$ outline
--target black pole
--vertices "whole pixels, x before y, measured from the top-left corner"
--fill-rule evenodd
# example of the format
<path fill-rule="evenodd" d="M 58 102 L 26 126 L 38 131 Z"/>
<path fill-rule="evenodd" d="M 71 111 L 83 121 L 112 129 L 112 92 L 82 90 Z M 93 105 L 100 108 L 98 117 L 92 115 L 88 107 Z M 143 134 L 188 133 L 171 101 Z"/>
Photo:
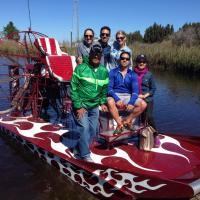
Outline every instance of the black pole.
<path fill-rule="evenodd" d="M 31 18 L 30 7 L 29 0 L 28 1 L 28 6 L 29 18 L 29 22 L 30 24 L 29 29 L 30 31 L 32 26 L 31 23 Z"/>
<path fill-rule="evenodd" d="M 72 49 L 72 30 L 70 33 L 70 37 L 71 47 Z"/>

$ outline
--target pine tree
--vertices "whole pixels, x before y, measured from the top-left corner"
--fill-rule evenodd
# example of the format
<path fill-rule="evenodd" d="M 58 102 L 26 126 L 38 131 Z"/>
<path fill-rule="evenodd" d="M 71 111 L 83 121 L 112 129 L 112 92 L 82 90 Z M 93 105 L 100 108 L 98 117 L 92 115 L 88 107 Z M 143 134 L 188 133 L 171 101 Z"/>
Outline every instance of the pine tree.
<path fill-rule="evenodd" d="M 8 38 L 9 39 L 13 39 L 18 41 L 19 39 L 19 33 L 18 35 L 19 30 L 15 27 L 13 22 L 11 21 L 7 24 L 8 25 L 3 28 L 3 32 L 4 36 Z M 15 33 L 17 34 L 14 34 Z"/>

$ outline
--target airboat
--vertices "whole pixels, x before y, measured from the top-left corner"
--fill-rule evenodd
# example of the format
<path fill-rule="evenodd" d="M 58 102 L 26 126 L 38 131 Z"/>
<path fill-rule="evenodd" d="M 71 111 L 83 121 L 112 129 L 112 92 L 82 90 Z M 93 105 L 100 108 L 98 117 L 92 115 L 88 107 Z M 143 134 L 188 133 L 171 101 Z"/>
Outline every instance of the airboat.
<path fill-rule="evenodd" d="M 1 49 L 0 54 L 0 95 L 1 99 L 0 114 L 0 127 L 1 137 L 6 138 L 12 138 L 15 142 L 19 143 L 51 165 L 55 166 L 62 173 L 100 199 L 184 199 L 191 198 L 200 193 L 200 141 L 199 137 L 175 135 L 168 133 L 159 133 L 161 144 L 159 148 L 152 148 L 151 151 L 143 151 L 138 149 L 138 139 L 137 134 L 124 134 L 116 138 L 111 134 L 106 136 L 110 127 L 110 118 L 103 114 L 99 117 L 102 124 L 100 137 L 91 144 L 91 156 L 94 162 L 87 162 L 76 157 L 71 149 L 78 139 L 74 131 L 74 126 L 70 119 L 71 102 L 69 92 L 70 79 L 76 66 L 75 57 L 68 54 L 62 51 L 57 40 L 40 33 L 30 30 L 14 33 L 8 38 L 0 38 L 0 45 Z M 6 47 L 10 45 L 13 49 L 6 52 Z M 49 115 L 49 108 L 52 114 Z M 18 48 L 17 52 L 13 50 Z"/>

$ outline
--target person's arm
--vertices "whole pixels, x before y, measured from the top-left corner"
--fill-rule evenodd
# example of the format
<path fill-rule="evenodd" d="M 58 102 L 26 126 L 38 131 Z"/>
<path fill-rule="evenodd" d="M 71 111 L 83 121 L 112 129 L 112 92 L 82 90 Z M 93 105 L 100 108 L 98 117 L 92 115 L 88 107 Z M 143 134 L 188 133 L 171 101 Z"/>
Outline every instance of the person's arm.
<path fill-rule="evenodd" d="M 106 72 L 103 73 L 105 73 L 104 80 L 102 80 L 102 87 L 100 97 L 101 97 L 100 100 L 100 105 L 106 104 L 107 103 L 107 99 L 108 85 L 109 81 L 107 69 Z"/>
<path fill-rule="evenodd" d="M 130 50 L 130 56 L 131 54 L 130 65 L 132 69 L 133 66 L 133 54 L 131 48 Z"/>
<path fill-rule="evenodd" d="M 137 76 L 136 74 L 132 72 L 132 76 L 131 83 L 132 84 L 131 87 L 132 90 L 131 95 L 130 102 L 129 100 L 128 104 L 134 105 L 136 100 L 137 100 L 139 92 L 139 88 Z"/>
<path fill-rule="evenodd" d="M 153 96 L 156 90 L 156 85 L 155 80 L 153 76 L 154 75 L 151 75 L 150 80 L 150 89 L 149 93 L 150 95 L 148 96 Z"/>
<path fill-rule="evenodd" d="M 114 84 L 115 74 L 113 70 L 112 69 L 109 73 L 109 77 L 108 92 L 108 96 L 113 97 L 115 101 L 116 102 L 120 100 L 120 98 L 115 94 L 114 89 Z"/>
<path fill-rule="evenodd" d="M 75 109 L 79 109 L 82 108 L 82 102 L 80 97 L 79 96 L 78 86 L 79 84 L 79 74 L 78 76 L 79 72 L 78 73 L 79 69 L 80 68 L 76 67 L 74 72 L 73 73 L 71 81 L 70 93 L 73 104 L 73 106 Z"/>
<path fill-rule="evenodd" d="M 81 49 L 81 43 L 79 43 L 76 51 L 77 51 L 77 54 L 76 59 L 77 65 L 82 63 L 83 61 Z"/>
<path fill-rule="evenodd" d="M 149 80 L 149 91 L 146 93 L 138 96 L 141 97 L 139 98 L 145 99 L 149 97 L 149 96 L 153 96 L 156 90 L 156 87 L 155 80 L 152 74 L 151 73 L 148 82 Z"/>
<path fill-rule="evenodd" d="M 78 57 L 82 57 L 82 47 L 81 43 L 79 43 L 76 50 L 77 56 Z"/>

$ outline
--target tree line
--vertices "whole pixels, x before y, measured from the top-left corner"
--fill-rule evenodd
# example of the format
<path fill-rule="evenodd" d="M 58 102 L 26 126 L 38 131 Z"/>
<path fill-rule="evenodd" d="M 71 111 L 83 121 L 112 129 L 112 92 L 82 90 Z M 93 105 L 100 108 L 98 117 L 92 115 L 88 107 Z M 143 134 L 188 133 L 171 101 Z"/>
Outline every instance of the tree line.
<path fill-rule="evenodd" d="M 165 27 L 156 23 L 153 24 L 153 25 L 149 27 L 145 30 L 144 37 L 141 35 L 140 31 L 136 31 L 128 34 L 128 41 L 130 45 L 136 41 L 148 43 L 160 42 L 162 41 L 170 35 L 174 33 L 174 30 L 173 25 L 171 25 L 167 24 Z"/>
<path fill-rule="evenodd" d="M 148 27 L 145 31 L 144 35 L 143 37 L 139 30 L 132 33 L 127 34 L 128 40 L 129 45 L 133 44 L 136 42 L 153 43 L 157 42 L 161 42 L 165 40 L 172 40 L 173 44 L 179 45 L 186 44 L 187 46 L 198 45 L 200 44 L 200 23 L 186 23 L 176 32 L 174 32 L 174 28 L 173 25 L 168 24 L 165 26 L 159 25 L 161 24 L 154 23 L 152 26 Z"/>
<path fill-rule="evenodd" d="M 173 25 L 168 24 L 165 26 L 159 25 L 161 24 L 154 23 L 154 24 L 148 27 L 145 31 L 144 36 L 138 31 L 132 32 L 127 34 L 128 44 L 131 45 L 135 43 L 136 42 L 150 43 L 161 42 L 167 39 L 171 40 L 173 44 L 178 45 L 186 44 L 186 46 L 191 46 L 200 45 L 200 23 L 186 23 L 176 32 L 174 32 L 174 28 Z M 17 34 L 13 35 L 11 34 L 14 32 L 18 32 L 19 30 L 17 29 L 12 21 L 10 21 L 3 29 L 3 35 L 9 37 L 9 39 L 13 39 L 18 40 Z M 12 38 L 15 37 L 17 38 Z"/>
<path fill-rule="evenodd" d="M 3 28 L 3 32 L 2 32 L 4 37 L 7 37 L 9 39 L 19 40 L 19 35 L 17 34 L 11 34 L 15 32 L 16 32 L 16 33 L 20 31 L 16 28 L 16 27 L 12 21 L 11 21 L 4 27 Z"/>

